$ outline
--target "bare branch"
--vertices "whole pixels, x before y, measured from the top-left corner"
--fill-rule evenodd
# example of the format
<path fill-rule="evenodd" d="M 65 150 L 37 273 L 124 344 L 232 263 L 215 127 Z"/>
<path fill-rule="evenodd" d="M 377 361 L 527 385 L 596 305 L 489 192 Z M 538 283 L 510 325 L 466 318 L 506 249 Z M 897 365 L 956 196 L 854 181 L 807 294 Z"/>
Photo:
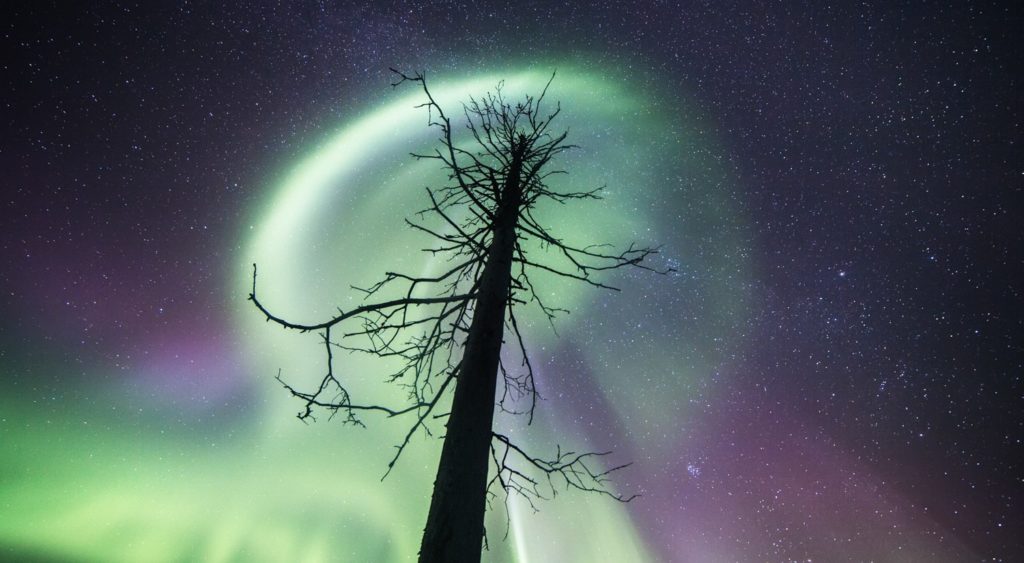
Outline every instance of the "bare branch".
<path fill-rule="evenodd" d="M 257 269 L 254 263 L 249 299 L 266 320 L 286 329 L 320 333 L 327 363 L 316 387 L 301 391 L 277 375 L 278 382 L 304 405 L 298 416 L 304 422 L 323 411 L 347 424 L 363 425 L 360 415 L 377 414 L 389 419 L 414 414 L 383 475 L 386 479 L 418 430 L 431 437 L 433 420 L 449 419 L 440 472 L 463 466 L 468 461 L 458 457 L 444 461 L 454 429 L 473 438 L 452 443 L 489 444 L 489 450 L 466 454 L 486 469 L 488 455 L 496 470 L 484 490 L 468 494 L 489 494 L 492 485 L 519 497 L 536 510 L 535 500 L 554 497 L 561 488 L 602 494 L 626 503 L 636 497 L 611 492 L 609 476 L 627 465 L 603 469 L 602 459 L 608 452 L 578 453 L 557 448 L 553 458 L 536 457 L 493 428 L 493 378 L 501 377 L 503 389 L 497 405 L 507 413 L 527 415 L 526 423 L 531 425 L 540 395 L 517 307 L 537 306 L 555 332 L 555 318 L 570 311 L 547 303 L 536 289 L 535 280 L 551 275 L 618 292 L 605 277 L 618 269 L 635 268 L 661 274 L 672 272 L 649 265 L 660 248 L 631 245 L 621 251 L 604 244 L 576 245 L 563 241 L 533 216 L 540 206 L 601 199 L 603 187 L 587 190 L 551 188 L 549 179 L 566 173 L 552 166 L 561 154 L 576 147 L 567 142 L 568 132 L 551 129 L 562 108 L 545 100 L 556 74 L 552 73 L 539 95 L 509 100 L 500 82 L 495 89 L 462 104 L 458 125 L 461 145 L 456 146 L 452 120 L 435 99 L 423 73 L 406 74 L 394 69 L 394 86 L 414 82 L 426 99 L 416 107 L 426 109 L 428 126 L 439 129 L 439 145 L 411 157 L 436 163 L 447 177 L 443 185 L 426 188 L 429 205 L 405 224 L 429 237 L 429 247 L 422 249 L 444 265 L 436 275 L 414 275 L 392 270 L 370 286 L 352 288 L 362 294 L 363 303 L 317 323 L 298 323 L 271 312 L 257 297 Z M 336 351 L 391 360 L 381 380 L 397 385 L 407 393 L 404 404 L 398 406 L 355 403 L 334 365 Z M 518 366 L 492 352 L 480 353 L 479 339 L 487 338 L 492 351 L 503 347 L 506 329 L 514 335 Z M 474 405 L 487 404 L 487 409 L 459 407 L 468 395 Z M 453 394 L 451 412 L 435 412 Z M 461 560 L 470 558 L 435 556 L 435 560 Z M 476 482 L 487 482 L 486 470 Z M 540 245 L 537 253 L 527 244 Z"/>
<path fill-rule="evenodd" d="M 406 298 L 393 300 L 380 303 L 360 306 L 347 312 L 343 312 L 327 321 L 317 324 L 304 324 L 294 323 L 276 316 L 263 306 L 256 296 L 256 286 L 257 266 L 253 263 L 253 279 L 252 290 L 248 298 L 265 316 L 267 321 L 276 323 L 285 328 L 297 330 L 304 332 L 326 329 L 335 325 L 346 319 L 358 316 L 368 312 L 374 312 L 396 307 L 407 307 L 411 305 L 422 305 L 457 302 L 468 302 L 473 299 L 474 295 L 470 294 L 431 298 Z"/>
<path fill-rule="evenodd" d="M 608 487 L 609 475 L 632 464 L 625 464 L 602 470 L 594 467 L 597 458 L 607 456 L 611 452 L 592 452 L 578 453 L 570 451 L 563 452 L 559 446 L 553 459 L 544 459 L 531 455 L 503 434 L 492 432 L 493 438 L 503 449 L 499 456 L 497 448 L 493 448 L 492 458 L 496 467 L 496 478 L 505 490 L 521 496 L 536 510 L 533 499 L 543 499 L 556 497 L 559 487 L 604 495 L 623 503 L 627 503 L 640 496 L 635 494 L 627 496 L 612 492 Z M 515 458 L 530 469 L 519 469 L 510 459 L 510 454 L 515 454 Z M 540 479 L 529 476 L 528 471 L 535 471 L 540 475 Z"/>

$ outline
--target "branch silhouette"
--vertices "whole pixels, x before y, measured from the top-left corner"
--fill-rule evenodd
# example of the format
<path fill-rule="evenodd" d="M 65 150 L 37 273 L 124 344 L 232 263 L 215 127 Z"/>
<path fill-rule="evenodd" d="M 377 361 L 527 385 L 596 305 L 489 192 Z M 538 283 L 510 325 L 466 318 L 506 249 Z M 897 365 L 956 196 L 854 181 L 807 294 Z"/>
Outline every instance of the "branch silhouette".
<path fill-rule="evenodd" d="M 413 416 L 382 478 L 387 478 L 417 431 L 431 435 L 430 420 L 446 419 L 446 431 L 419 561 L 479 561 L 486 500 L 503 490 L 506 504 L 511 496 L 521 497 L 536 509 L 535 500 L 555 497 L 559 488 L 599 494 L 624 503 L 637 496 L 616 494 L 610 487 L 609 476 L 630 464 L 605 468 L 602 460 L 609 452 L 571 452 L 557 447 L 553 459 L 533 455 L 506 435 L 492 430 L 494 407 L 533 420 L 539 397 L 534 369 L 516 312 L 520 307 L 536 305 L 554 330 L 557 317 L 570 311 L 547 303 L 538 290 L 537 273 L 572 280 L 602 290 L 620 290 L 606 281 L 608 272 L 631 267 L 662 275 L 675 270 L 649 265 L 660 249 L 632 244 L 622 251 L 603 244 L 576 245 L 568 242 L 538 221 L 533 212 L 546 201 L 561 205 L 601 199 L 601 189 L 561 191 L 550 186 L 547 180 L 567 172 L 548 168 L 559 155 L 576 147 L 566 142 L 568 131 L 552 132 L 552 124 L 562 111 L 558 103 L 549 108 L 545 101 L 554 73 L 539 94 L 511 101 L 503 94 L 504 85 L 462 104 L 461 114 L 469 144 L 455 144 L 452 120 L 436 100 L 423 73 L 407 74 L 393 69 L 396 88 L 409 83 L 420 89 L 426 101 L 416 106 L 427 111 L 427 126 L 439 130 L 437 149 L 410 155 L 417 160 L 435 161 L 447 176 L 446 184 L 425 189 L 429 205 L 404 222 L 433 242 L 422 250 L 446 261 L 446 269 L 433 277 L 390 271 L 368 288 L 352 287 L 363 295 L 364 303 L 312 323 L 295 322 L 270 310 L 257 296 L 257 267 L 253 266 L 250 300 L 266 321 L 292 331 L 321 333 L 327 363 L 317 388 L 302 391 L 278 376 L 278 382 L 304 405 L 298 416 L 303 422 L 322 410 L 348 424 L 364 425 L 359 415 L 374 413 L 389 418 Z M 356 403 L 334 370 L 335 349 L 398 361 L 399 367 L 381 378 L 405 388 L 407 403 L 396 406 Z M 501 356 L 507 332 L 515 341 L 507 350 L 520 358 L 517 366 L 506 365 Z M 451 410 L 435 412 L 450 396 Z M 389 292 L 402 297 L 373 301 Z M 528 256 L 528 249 L 540 248 L 539 256 Z M 489 465 L 494 464 L 493 478 L 487 479 Z"/>

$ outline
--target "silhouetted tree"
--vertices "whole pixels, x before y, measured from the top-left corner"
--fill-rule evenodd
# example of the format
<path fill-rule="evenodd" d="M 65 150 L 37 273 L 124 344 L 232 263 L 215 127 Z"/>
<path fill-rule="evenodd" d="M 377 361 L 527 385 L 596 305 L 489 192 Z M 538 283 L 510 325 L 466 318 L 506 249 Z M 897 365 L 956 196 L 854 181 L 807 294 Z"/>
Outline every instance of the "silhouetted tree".
<path fill-rule="evenodd" d="M 495 91 L 462 105 L 471 145 L 453 142 L 452 122 L 434 98 L 422 74 L 408 75 L 395 71 L 397 85 L 414 82 L 423 90 L 429 125 L 440 130 L 439 146 L 431 153 L 412 155 L 417 159 L 435 160 L 447 172 L 448 185 L 426 189 L 430 204 L 419 216 L 437 218 L 438 227 L 406 219 L 407 224 L 433 238 L 436 244 L 426 251 L 444 258 L 448 265 L 442 273 L 429 278 L 388 271 L 377 284 L 363 290 L 368 302 L 317 324 L 298 324 L 273 314 L 257 297 L 255 264 L 250 299 L 268 320 L 288 329 L 320 333 L 326 351 L 326 372 L 317 388 L 302 391 L 281 380 L 287 390 L 305 403 L 299 419 L 309 418 L 321 408 L 349 423 L 362 425 L 360 414 L 376 412 L 391 417 L 410 417 L 411 424 L 384 474 L 389 473 L 418 429 L 426 432 L 429 418 L 447 418 L 446 431 L 419 558 L 420 562 L 479 562 L 484 534 L 484 513 L 489 489 L 495 486 L 529 501 L 555 494 L 556 486 L 600 493 L 627 503 L 630 499 L 605 488 L 607 476 L 622 466 L 604 470 L 594 459 L 607 453 L 558 451 L 552 459 L 539 458 L 491 428 L 495 405 L 509 412 L 525 415 L 532 422 L 537 396 L 532 365 L 516 318 L 516 307 L 534 303 L 550 321 L 565 310 L 544 303 L 530 276 L 538 271 L 615 291 L 594 275 L 628 266 L 655 271 L 643 262 L 658 250 L 633 246 L 617 252 L 604 245 L 575 246 L 561 239 L 534 217 L 534 209 L 545 200 L 561 203 L 600 199 L 598 191 L 559 191 L 548 186 L 550 176 L 564 172 L 549 168 L 554 158 L 570 148 L 566 132 L 551 132 L 551 125 L 561 110 L 557 104 L 549 111 L 541 110 L 550 80 L 540 95 L 511 102 L 505 99 L 500 83 Z M 335 348 L 399 360 L 400 367 L 384 378 L 407 388 L 409 403 L 393 407 L 355 402 L 333 369 Z M 513 351 L 521 360 L 518 370 L 506 365 L 500 356 L 506 327 L 514 338 Z M 526 254 L 526 243 L 538 243 L 547 259 Z M 402 291 L 395 299 L 368 301 L 398 286 Z M 450 390 L 454 394 L 448 413 L 436 412 Z"/>

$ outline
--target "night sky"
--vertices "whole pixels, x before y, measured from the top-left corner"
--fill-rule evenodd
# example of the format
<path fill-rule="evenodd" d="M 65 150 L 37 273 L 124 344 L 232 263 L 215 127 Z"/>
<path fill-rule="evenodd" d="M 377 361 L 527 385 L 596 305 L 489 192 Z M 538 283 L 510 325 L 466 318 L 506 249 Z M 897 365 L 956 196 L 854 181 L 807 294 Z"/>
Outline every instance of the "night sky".
<path fill-rule="evenodd" d="M 0 559 L 55 561 L 402 561 L 416 557 L 441 442 L 418 436 L 388 479 L 380 481 L 404 423 L 368 417 L 366 430 L 323 419 L 306 426 L 274 375 L 300 384 L 317 378 L 324 358 L 315 336 L 284 333 L 265 323 L 247 301 L 251 263 L 260 262 L 261 299 L 303 321 L 324 319 L 391 268 L 416 273 L 438 267 L 402 218 L 426 206 L 424 187 L 445 180 L 435 168 L 407 156 L 434 143 L 416 88 L 392 88 L 389 67 L 424 72 L 448 108 L 504 83 L 509 94 L 536 93 L 556 70 L 551 93 L 578 148 L 562 160 L 561 186 L 605 187 L 605 200 L 545 210 L 547 224 L 573 241 L 663 245 L 662 263 L 678 269 L 668 277 L 633 271 L 608 278 L 621 294 L 550 280 L 544 291 L 571 312 L 550 328 L 535 311 L 523 313 L 543 397 L 535 424 L 502 415 L 495 424 L 543 455 L 556 447 L 614 451 L 608 463 L 634 462 L 615 476 L 614 490 L 643 495 L 628 504 L 568 491 L 531 509 L 496 499 L 488 517 L 489 561 L 1024 561 L 1024 338 L 1022 194 L 1021 8 L 1012 2 L 673 3 L 453 2 L 293 2 L 146 4 L 12 2 L 3 7 L 0 292 Z M 374 362 L 347 358 L 343 373 L 359 396 L 389 398 Z"/>

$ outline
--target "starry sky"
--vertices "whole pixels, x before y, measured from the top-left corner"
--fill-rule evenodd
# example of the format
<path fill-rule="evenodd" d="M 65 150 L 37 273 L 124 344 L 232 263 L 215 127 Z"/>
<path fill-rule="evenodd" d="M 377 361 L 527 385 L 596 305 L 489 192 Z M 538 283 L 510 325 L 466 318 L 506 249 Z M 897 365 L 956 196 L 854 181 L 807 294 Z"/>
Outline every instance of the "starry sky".
<path fill-rule="evenodd" d="M 391 88 L 390 66 L 424 73 L 449 108 L 502 82 L 511 95 L 535 94 L 557 70 L 551 92 L 576 150 L 564 156 L 561 186 L 604 189 L 604 201 L 541 210 L 547 224 L 573 241 L 662 245 L 668 277 L 628 271 L 608 278 L 622 293 L 602 292 L 548 278 L 543 290 L 572 313 L 558 320 L 556 335 L 536 311 L 522 313 L 543 400 L 535 424 L 500 415 L 495 425 L 541 454 L 563 448 L 614 451 L 607 463 L 634 463 L 614 476 L 614 490 L 642 496 L 628 504 L 564 491 L 537 508 L 496 499 L 488 517 L 489 561 L 1021 561 L 1024 370 L 1022 194 L 1021 9 L 1010 2 L 675 3 L 653 2 L 340 2 L 8 4 L 3 8 L 0 257 L 0 559 L 52 561 L 400 561 L 415 558 L 441 442 L 418 436 L 388 479 L 379 480 L 405 428 L 401 422 L 369 418 L 366 430 L 323 419 L 307 426 L 274 375 L 300 384 L 317 378 L 324 358 L 315 337 L 283 333 L 262 322 L 246 300 L 252 262 L 260 262 L 261 299 L 301 320 L 323 319 L 390 268 L 420 273 L 438 267 L 401 219 L 426 205 L 424 187 L 444 182 L 440 172 L 407 156 L 435 142 L 415 88 Z M 385 400 L 400 392 L 379 384 L 379 365 L 345 357 L 343 373 L 358 395 Z"/>

